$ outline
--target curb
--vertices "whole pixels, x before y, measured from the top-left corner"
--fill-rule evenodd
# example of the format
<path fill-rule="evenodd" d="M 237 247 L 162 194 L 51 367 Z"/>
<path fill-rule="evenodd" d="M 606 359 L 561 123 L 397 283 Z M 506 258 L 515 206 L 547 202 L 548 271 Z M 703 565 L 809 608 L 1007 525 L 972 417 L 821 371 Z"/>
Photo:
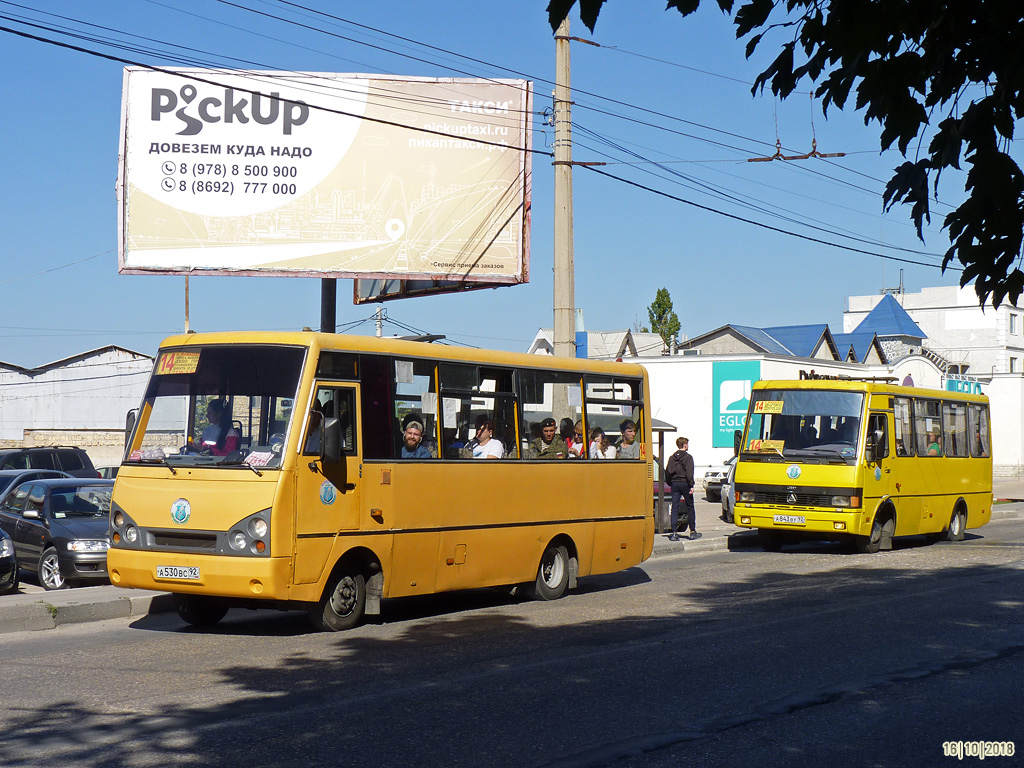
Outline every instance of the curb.
<path fill-rule="evenodd" d="M 62 625 L 77 624 L 119 618 L 140 617 L 157 613 L 171 612 L 175 610 L 173 598 L 169 593 L 142 591 L 137 595 L 114 596 L 106 590 L 119 588 L 97 588 L 104 593 L 95 595 L 88 594 L 91 590 L 75 590 L 47 595 L 45 599 L 31 599 L 35 596 L 22 596 L 23 599 L 0 606 L 0 633 L 54 629 Z"/>

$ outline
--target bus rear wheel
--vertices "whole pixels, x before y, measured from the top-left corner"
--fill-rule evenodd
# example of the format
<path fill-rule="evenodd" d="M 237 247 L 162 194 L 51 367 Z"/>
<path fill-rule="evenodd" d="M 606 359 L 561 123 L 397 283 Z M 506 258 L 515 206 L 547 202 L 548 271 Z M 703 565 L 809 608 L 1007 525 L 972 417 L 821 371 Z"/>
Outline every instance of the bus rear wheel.
<path fill-rule="evenodd" d="M 569 557 L 567 547 L 559 545 L 551 545 L 546 548 L 542 556 L 536 579 L 529 590 L 532 598 L 542 600 L 554 600 L 560 598 L 566 590 L 569 578 Z"/>
<path fill-rule="evenodd" d="M 952 542 L 964 540 L 965 536 L 967 517 L 966 513 L 962 507 L 958 507 L 952 514 L 946 534 L 946 540 Z"/>
<path fill-rule="evenodd" d="M 343 631 L 357 626 L 361 621 L 365 612 L 366 594 L 365 578 L 362 574 L 348 571 L 341 571 L 332 577 L 320 601 L 311 605 L 308 612 L 311 622 L 317 629 L 325 631 Z"/>
<path fill-rule="evenodd" d="M 175 594 L 174 599 L 177 612 L 180 618 L 187 623 L 194 626 L 213 626 L 223 619 L 229 609 L 224 603 L 214 598 L 193 595 Z"/>

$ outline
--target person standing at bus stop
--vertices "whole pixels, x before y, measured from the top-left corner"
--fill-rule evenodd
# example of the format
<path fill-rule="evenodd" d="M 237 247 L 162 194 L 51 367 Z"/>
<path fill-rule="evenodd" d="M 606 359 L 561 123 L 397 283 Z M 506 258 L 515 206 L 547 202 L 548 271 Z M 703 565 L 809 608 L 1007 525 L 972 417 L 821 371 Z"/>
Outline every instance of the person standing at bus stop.
<path fill-rule="evenodd" d="M 688 438 L 681 437 L 676 440 L 677 450 L 669 459 L 666 468 L 666 478 L 670 483 L 672 495 L 671 508 L 671 532 L 668 538 L 671 541 L 679 541 L 679 514 L 681 502 L 685 504 L 687 516 L 682 525 L 683 533 L 690 527 L 691 533 L 688 538 L 692 540 L 700 538 L 701 534 L 696 530 L 695 509 L 693 490 L 695 486 L 693 458 L 688 453 Z"/>

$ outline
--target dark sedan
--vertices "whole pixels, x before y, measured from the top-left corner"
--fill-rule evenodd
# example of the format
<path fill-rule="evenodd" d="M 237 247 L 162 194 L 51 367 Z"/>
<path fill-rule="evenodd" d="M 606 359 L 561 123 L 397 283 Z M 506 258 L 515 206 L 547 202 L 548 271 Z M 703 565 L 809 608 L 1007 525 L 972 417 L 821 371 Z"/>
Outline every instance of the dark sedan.
<path fill-rule="evenodd" d="M 7 493 L 0 501 L 0 525 L 13 539 L 17 563 L 20 568 L 37 573 L 41 585 L 48 591 L 82 583 L 107 581 L 106 554 L 109 547 L 108 518 L 113 481 L 97 479 L 68 478 L 64 479 L 41 479 L 23 483 Z"/>
<path fill-rule="evenodd" d="M 19 585 L 18 570 L 15 558 L 13 543 L 8 535 L 0 528 L 0 594 L 17 591 Z"/>
<path fill-rule="evenodd" d="M 0 499 L 12 488 L 16 487 L 25 481 L 47 478 L 73 477 L 71 474 L 58 470 L 32 469 L 0 469 Z"/>

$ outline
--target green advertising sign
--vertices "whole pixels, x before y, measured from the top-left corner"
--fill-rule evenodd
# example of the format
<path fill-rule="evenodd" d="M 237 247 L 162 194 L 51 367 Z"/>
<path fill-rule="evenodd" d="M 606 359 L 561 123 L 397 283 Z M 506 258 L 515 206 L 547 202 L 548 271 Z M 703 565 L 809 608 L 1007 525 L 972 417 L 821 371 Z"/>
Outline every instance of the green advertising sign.
<path fill-rule="evenodd" d="M 712 447 L 732 447 L 734 431 L 743 429 L 749 404 L 753 383 L 760 379 L 760 361 L 739 361 L 735 362 L 713 362 Z"/>

